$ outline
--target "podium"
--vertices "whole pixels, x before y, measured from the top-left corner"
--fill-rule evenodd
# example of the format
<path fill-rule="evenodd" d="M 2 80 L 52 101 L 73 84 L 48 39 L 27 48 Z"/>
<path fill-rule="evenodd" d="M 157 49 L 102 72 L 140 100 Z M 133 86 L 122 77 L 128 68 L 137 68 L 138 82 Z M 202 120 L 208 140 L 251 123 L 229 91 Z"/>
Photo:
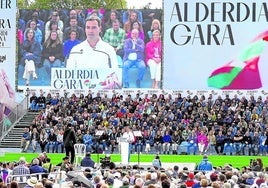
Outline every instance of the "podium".
<path fill-rule="evenodd" d="M 121 136 L 119 142 L 120 140 L 121 159 L 121 164 L 126 165 L 129 163 L 128 158 L 129 148 L 129 144 L 127 138 L 122 137 Z"/>

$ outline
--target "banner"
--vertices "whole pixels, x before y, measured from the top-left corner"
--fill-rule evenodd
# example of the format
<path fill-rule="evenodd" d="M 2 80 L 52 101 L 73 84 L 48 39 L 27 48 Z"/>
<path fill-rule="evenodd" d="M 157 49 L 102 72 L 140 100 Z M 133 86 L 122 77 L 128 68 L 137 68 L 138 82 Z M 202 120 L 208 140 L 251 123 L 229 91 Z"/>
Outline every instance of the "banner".
<path fill-rule="evenodd" d="M 67 68 L 52 68 L 51 71 L 51 89 L 59 90 L 62 89 L 70 91 L 68 90 L 77 90 L 100 89 L 121 89 L 122 87 L 122 81 L 121 83 L 122 77 L 121 70 L 119 69 L 114 69 L 111 73 L 111 70 L 107 69 L 73 69 Z"/>
<path fill-rule="evenodd" d="M 268 79 L 266 71 L 268 70 L 268 55 L 267 51 L 268 29 L 267 25 L 268 17 L 268 5 L 267 1 L 240 0 L 228 1 L 218 1 L 208 0 L 204 1 L 194 0 L 188 1 L 176 0 L 164 1 L 164 73 L 163 88 L 170 89 L 204 89 L 215 90 L 219 89 L 226 90 L 243 90 L 268 89 Z"/>
<path fill-rule="evenodd" d="M 0 95 L 0 123 L 4 118 L 8 121 L 7 117 L 10 113 L 16 106 L 15 80 L 15 73 L 16 51 L 16 0 L 0 0 L 0 86 L 1 90 Z"/>
<path fill-rule="evenodd" d="M 4 72 L 8 75 L 8 79 L 12 88 L 15 88 L 15 74 L 14 74 L 16 58 L 16 5 L 16 0 L 0 0 L 0 69 L 6 71 Z"/>

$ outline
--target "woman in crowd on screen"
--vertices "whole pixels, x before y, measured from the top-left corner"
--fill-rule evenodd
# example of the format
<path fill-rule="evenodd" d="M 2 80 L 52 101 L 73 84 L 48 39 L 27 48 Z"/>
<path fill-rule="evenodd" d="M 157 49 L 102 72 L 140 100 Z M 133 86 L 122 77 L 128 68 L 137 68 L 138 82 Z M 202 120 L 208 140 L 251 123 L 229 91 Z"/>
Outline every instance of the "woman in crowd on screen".
<path fill-rule="evenodd" d="M 157 30 L 161 31 L 161 24 L 159 20 L 157 19 L 155 19 L 152 21 L 151 28 L 147 33 L 147 34 L 150 40 L 151 38 L 152 40 L 153 35 L 153 31 Z"/>
<path fill-rule="evenodd" d="M 138 38 L 142 39 L 144 42 L 144 38 L 145 38 L 143 29 L 141 23 L 137 21 L 133 22 L 131 25 L 131 29 L 127 34 L 127 38 L 131 38 L 131 33 L 132 29 L 137 29 L 139 31 Z"/>
<path fill-rule="evenodd" d="M 30 81 L 30 75 L 32 75 L 33 79 L 37 79 L 38 78 L 36 72 L 36 65 L 40 64 L 41 62 L 41 44 L 35 40 L 35 32 L 32 28 L 28 28 L 27 30 L 26 28 L 25 34 L 26 38 L 23 43 L 20 47 L 21 58 L 20 61 L 22 66 L 24 66 L 24 70 L 23 77 L 27 83 L 24 84 L 28 86 L 30 84 L 29 79 Z"/>
<path fill-rule="evenodd" d="M 38 43 L 42 44 L 43 37 L 43 33 L 42 32 L 37 26 L 37 21 L 35 20 L 30 20 L 28 23 L 27 28 L 30 28 L 34 30 L 35 34 L 35 39 Z M 26 31 L 24 34 L 24 39 L 25 41 L 27 37 L 26 35 Z"/>
<path fill-rule="evenodd" d="M 58 23 L 59 22 L 51 20 L 49 26 L 49 27 L 45 34 L 45 41 L 50 38 L 51 34 L 52 31 L 56 31 L 58 35 L 58 37 L 62 43 L 63 41 L 63 32 L 60 28 L 59 30 Z"/>
<path fill-rule="evenodd" d="M 162 54 L 162 48 L 161 35 L 159 30 L 155 30 L 153 33 L 153 37 L 146 45 L 145 53 L 146 57 L 146 63 L 149 67 L 152 81 L 152 88 L 156 89 L 159 88 L 159 82 L 161 78 Z"/>
<path fill-rule="evenodd" d="M 62 44 L 60 39 L 59 38 L 57 31 L 51 31 L 51 33 L 49 37 L 44 43 L 43 48 L 43 52 L 42 52 L 44 60 L 43 65 L 49 77 L 50 77 L 51 73 L 51 68 L 54 67 L 61 67 L 62 63 L 64 59 L 63 50 L 63 44 Z"/>

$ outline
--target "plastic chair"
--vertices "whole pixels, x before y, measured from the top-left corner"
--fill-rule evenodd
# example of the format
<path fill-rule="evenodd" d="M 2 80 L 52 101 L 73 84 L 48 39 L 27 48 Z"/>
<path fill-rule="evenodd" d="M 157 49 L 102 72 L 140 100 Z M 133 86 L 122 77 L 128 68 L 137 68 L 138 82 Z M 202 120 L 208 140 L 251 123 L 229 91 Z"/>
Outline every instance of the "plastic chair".
<path fill-rule="evenodd" d="M 75 154 L 75 158 L 74 165 L 77 166 L 81 164 L 79 162 L 85 157 L 86 153 L 86 145 L 84 144 L 75 144 L 74 146 Z"/>

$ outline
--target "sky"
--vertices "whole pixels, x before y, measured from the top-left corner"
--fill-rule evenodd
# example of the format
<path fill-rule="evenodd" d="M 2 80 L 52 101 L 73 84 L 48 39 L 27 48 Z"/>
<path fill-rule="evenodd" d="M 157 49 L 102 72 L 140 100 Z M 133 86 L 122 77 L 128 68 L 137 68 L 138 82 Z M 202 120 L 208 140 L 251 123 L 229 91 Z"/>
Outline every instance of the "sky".
<path fill-rule="evenodd" d="M 151 4 L 150 8 L 162 8 L 162 5 L 163 1 L 161 0 L 126 0 L 127 2 L 127 7 L 130 8 L 138 8 L 136 9 L 142 8 L 146 5 L 148 5 L 148 3 L 152 3 Z"/>

